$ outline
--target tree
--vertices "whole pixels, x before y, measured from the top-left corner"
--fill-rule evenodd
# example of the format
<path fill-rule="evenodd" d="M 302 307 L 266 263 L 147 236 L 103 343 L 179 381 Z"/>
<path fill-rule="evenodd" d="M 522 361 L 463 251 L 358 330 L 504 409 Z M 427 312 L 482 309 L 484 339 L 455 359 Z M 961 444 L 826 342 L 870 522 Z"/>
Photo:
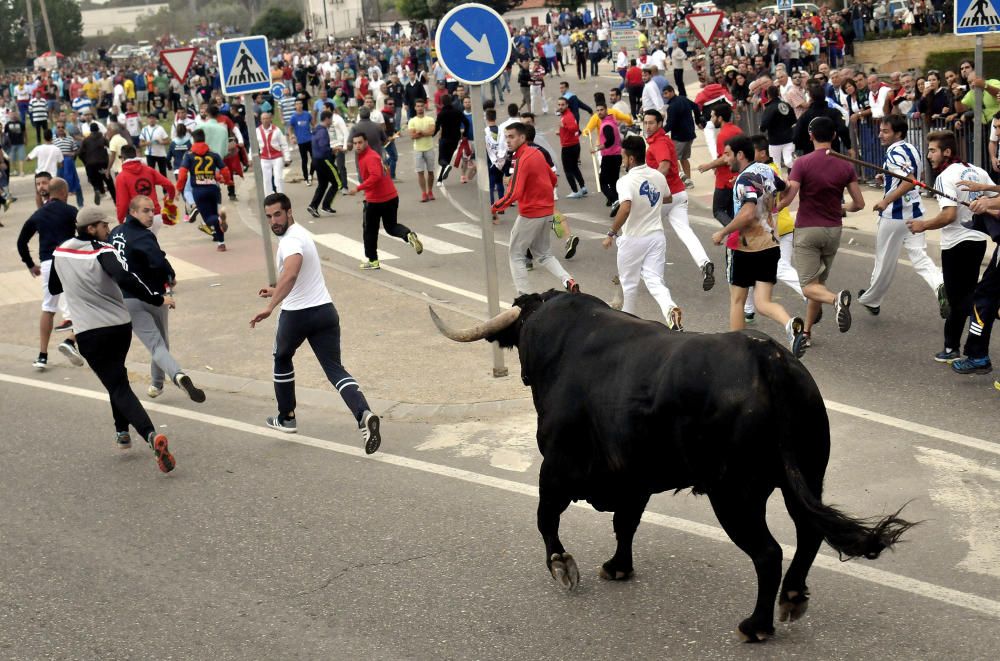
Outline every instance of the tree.
<path fill-rule="evenodd" d="M 29 42 L 27 26 L 25 0 L 0 0 L 0 60 L 9 64 L 24 62 L 24 54 Z M 46 4 L 56 49 L 63 54 L 71 55 L 77 52 L 84 44 L 82 33 L 82 21 L 79 6 L 75 0 L 47 0 Z M 33 31 L 39 43 L 47 43 L 39 13 L 35 11 L 35 23 Z"/>
<path fill-rule="evenodd" d="M 304 24 L 301 14 L 301 10 L 297 8 L 284 9 L 279 7 L 272 6 L 260 15 L 250 30 L 252 34 L 265 35 L 270 39 L 287 39 L 304 30 Z"/>
<path fill-rule="evenodd" d="M 401 14 L 409 19 L 420 20 L 434 18 L 438 19 L 454 7 L 466 3 L 461 0 L 396 0 L 396 7 Z M 478 0 L 483 4 L 494 9 L 501 15 L 522 4 L 525 0 Z"/>

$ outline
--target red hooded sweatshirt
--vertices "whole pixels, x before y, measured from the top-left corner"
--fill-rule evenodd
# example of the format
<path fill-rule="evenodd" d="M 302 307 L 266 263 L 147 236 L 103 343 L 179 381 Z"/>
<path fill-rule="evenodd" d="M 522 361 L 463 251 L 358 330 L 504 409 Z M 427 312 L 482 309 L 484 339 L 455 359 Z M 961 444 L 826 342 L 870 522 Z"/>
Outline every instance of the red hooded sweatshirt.
<path fill-rule="evenodd" d="M 507 208 L 517 200 L 519 215 L 528 218 L 539 218 L 554 215 L 554 202 L 553 191 L 557 181 L 557 177 L 548 164 L 543 153 L 537 148 L 525 143 L 513 154 L 513 173 L 504 196 L 493 205 L 492 209 L 494 213 Z"/>
<path fill-rule="evenodd" d="M 163 187 L 165 199 L 172 200 L 175 195 L 175 187 L 170 181 L 156 170 L 147 166 L 139 160 L 130 160 L 123 163 L 121 173 L 115 178 L 116 194 L 116 212 L 119 223 L 124 222 L 129 210 L 129 205 L 133 197 L 140 195 L 151 197 L 154 207 L 154 214 L 161 214 L 161 209 L 156 190 L 156 186 Z"/>
<path fill-rule="evenodd" d="M 359 179 L 361 180 L 356 190 L 364 192 L 366 202 L 376 203 L 385 202 L 398 197 L 398 193 L 389 174 L 388 170 L 379 154 L 369 145 L 358 158 Z"/>

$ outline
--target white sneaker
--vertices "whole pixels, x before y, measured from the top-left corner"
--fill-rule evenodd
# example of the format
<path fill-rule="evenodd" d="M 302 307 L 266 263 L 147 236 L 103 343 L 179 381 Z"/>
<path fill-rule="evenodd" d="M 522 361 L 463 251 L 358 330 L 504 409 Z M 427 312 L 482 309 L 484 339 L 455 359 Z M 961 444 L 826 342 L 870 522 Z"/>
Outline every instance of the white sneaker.
<path fill-rule="evenodd" d="M 360 425 L 360 429 L 365 448 L 366 454 L 372 454 L 377 451 L 381 443 L 380 428 L 380 421 L 379 417 L 369 410 L 364 412 Z"/>
<path fill-rule="evenodd" d="M 582 190 L 581 191 L 573 192 L 568 195 L 567 194 L 567 199 L 578 199 L 583 198 L 584 194 Z"/>
<path fill-rule="evenodd" d="M 155 398 L 162 394 L 163 391 L 163 387 L 157 387 L 152 385 L 148 387 L 147 392 L 148 397 Z"/>
<path fill-rule="evenodd" d="M 786 336 L 789 343 L 790 349 L 797 358 L 801 358 L 804 354 L 808 345 L 806 341 L 808 337 L 803 334 L 804 326 L 803 320 L 799 317 L 793 317 L 785 324 Z"/>
<path fill-rule="evenodd" d="M 84 361 L 77 348 L 75 345 L 66 340 L 59 344 L 58 349 L 74 366 L 80 367 L 84 365 Z"/>

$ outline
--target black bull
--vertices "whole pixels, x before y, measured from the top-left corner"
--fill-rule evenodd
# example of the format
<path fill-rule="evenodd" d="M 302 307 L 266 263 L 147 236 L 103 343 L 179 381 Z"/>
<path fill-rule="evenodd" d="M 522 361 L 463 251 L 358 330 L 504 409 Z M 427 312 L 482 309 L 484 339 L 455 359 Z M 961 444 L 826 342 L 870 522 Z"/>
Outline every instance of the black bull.
<path fill-rule="evenodd" d="M 625 580 L 633 574 L 632 540 L 651 494 L 688 488 L 707 495 L 723 529 L 753 561 L 759 583 L 754 612 L 739 624 L 740 637 L 755 642 L 773 634 L 774 604 L 781 580 L 782 551 L 766 525 L 766 502 L 775 488 L 780 488 L 796 530 L 796 551 L 780 589 L 780 620 L 796 620 L 805 613 L 808 602 L 807 574 L 824 539 L 843 556 L 875 559 L 912 525 L 893 514 L 876 521 L 855 520 L 820 501 L 830 448 L 829 422 L 821 394 L 809 373 L 789 351 L 760 332 L 711 334 L 675 333 L 660 324 L 615 311 L 596 297 L 550 292 L 520 296 L 512 308 L 474 329 L 451 331 L 431 309 L 431 316 L 443 334 L 457 341 L 487 340 L 518 349 L 524 383 L 530 386 L 538 417 L 537 440 L 542 457 L 539 482 L 538 527 L 546 546 L 546 561 L 552 576 L 569 589 L 579 583 L 579 568 L 558 537 L 560 516 L 573 500 L 586 500 L 597 510 L 614 512 L 613 525 L 617 540 L 617 551 L 599 570 L 604 579 Z"/>

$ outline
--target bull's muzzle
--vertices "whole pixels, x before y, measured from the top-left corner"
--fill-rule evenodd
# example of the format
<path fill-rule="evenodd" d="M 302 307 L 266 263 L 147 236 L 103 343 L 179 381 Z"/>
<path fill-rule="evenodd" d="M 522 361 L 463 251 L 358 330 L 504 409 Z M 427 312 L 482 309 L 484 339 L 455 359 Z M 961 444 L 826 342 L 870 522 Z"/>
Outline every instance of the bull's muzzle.
<path fill-rule="evenodd" d="M 521 311 L 520 307 L 513 307 L 504 311 L 492 318 L 470 328 L 458 330 L 452 329 L 445 324 L 431 306 L 429 306 L 430 317 L 442 335 L 454 341 L 461 342 L 471 342 L 483 339 L 489 336 L 494 335 L 505 329 L 512 324 L 519 318 Z"/>

